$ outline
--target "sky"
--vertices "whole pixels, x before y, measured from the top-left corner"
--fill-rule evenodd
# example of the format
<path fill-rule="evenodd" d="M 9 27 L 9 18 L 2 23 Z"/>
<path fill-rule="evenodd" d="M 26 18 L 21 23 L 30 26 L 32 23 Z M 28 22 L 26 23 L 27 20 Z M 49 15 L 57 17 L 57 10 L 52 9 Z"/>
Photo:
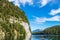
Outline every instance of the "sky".
<path fill-rule="evenodd" d="M 38 29 L 44 30 L 46 28 L 51 27 L 55 25 L 60 25 L 60 0 L 9 0 L 9 2 L 13 2 L 13 5 L 14 3 L 16 7 L 17 6 L 25 12 L 25 14 L 27 17 L 29 21 L 30 25 L 30 27 L 32 31 Z"/>

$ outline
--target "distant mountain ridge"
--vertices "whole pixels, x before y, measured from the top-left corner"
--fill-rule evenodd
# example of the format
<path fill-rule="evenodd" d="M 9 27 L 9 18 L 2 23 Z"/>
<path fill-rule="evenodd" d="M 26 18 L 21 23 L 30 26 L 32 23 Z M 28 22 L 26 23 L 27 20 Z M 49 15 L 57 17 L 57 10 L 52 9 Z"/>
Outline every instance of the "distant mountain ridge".
<path fill-rule="evenodd" d="M 43 34 L 54 35 L 60 35 L 60 25 L 55 25 L 57 26 L 53 26 L 45 29 L 45 30 L 38 32 L 34 32 L 31 34 Z"/>
<path fill-rule="evenodd" d="M 32 32 L 40 32 L 42 30 L 39 29 L 37 29 Z"/>

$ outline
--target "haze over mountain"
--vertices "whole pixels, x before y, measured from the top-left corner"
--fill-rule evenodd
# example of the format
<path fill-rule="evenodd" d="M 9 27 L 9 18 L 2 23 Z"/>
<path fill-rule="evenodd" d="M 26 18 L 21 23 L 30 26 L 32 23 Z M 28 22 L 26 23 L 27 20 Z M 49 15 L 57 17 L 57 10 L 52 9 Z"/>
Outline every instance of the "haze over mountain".
<path fill-rule="evenodd" d="M 39 29 L 37 29 L 33 31 L 31 32 L 40 32 L 42 30 Z"/>

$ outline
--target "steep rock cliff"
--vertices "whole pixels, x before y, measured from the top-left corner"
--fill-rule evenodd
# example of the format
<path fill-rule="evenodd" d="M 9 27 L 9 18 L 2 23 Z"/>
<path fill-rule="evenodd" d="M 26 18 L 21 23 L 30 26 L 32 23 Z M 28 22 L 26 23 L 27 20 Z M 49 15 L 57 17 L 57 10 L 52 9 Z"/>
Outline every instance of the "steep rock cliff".
<path fill-rule="evenodd" d="M 10 2 L 7 1 L 9 0 L 0 0 L 0 40 L 4 40 L 2 39 L 7 40 L 29 40 L 29 39 L 31 35 L 30 30 L 29 23 L 24 13 L 24 11 L 23 11 L 19 8 Z"/>

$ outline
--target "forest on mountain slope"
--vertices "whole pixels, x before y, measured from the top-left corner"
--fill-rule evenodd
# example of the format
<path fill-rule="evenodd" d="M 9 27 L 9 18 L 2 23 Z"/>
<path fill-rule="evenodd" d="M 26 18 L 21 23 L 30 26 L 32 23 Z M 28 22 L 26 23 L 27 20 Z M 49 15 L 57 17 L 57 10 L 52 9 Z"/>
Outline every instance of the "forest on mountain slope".
<path fill-rule="evenodd" d="M 57 26 L 54 26 L 47 28 L 42 31 L 38 32 L 32 32 L 32 34 L 36 34 L 39 35 L 37 34 L 48 35 L 60 35 L 60 25 L 55 25 Z"/>

